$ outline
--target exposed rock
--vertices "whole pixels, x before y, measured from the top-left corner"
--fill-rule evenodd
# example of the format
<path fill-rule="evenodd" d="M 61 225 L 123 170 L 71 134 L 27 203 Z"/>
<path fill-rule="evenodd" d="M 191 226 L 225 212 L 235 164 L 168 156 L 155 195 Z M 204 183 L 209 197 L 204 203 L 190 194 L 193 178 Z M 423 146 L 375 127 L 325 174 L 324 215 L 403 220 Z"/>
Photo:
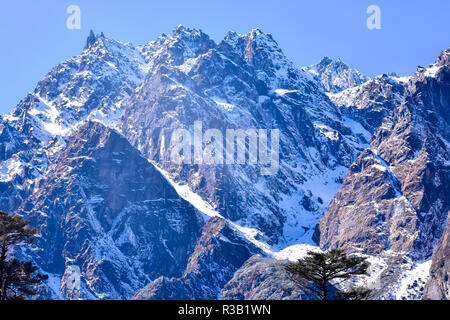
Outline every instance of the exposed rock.
<path fill-rule="evenodd" d="M 247 260 L 243 266 L 238 270 L 230 281 L 222 288 L 221 300 L 302 300 L 308 298 L 293 283 L 290 279 L 288 274 L 285 270 L 285 266 L 287 262 L 273 260 L 256 255 Z"/>
<path fill-rule="evenodd" d="M 449 142 L 450 132 L 449 120 L 450 108 L 450 91 L 449 50 L 445 50 L 438 61 L 428 69 L 420 69 L 410 81 L 404 101 L 385 119 L 375 135 L 370 148 L 362 153 L 351 167 L 342 188 L 334 197 L 326 213 L 320 222 L 320 243 L 323 248 L 336 247 L 361 251 L 377 255 L 387 249 L 397 253 L 410 254 L 417 259 L 425 259 L 431 256 L 434 248 L 442 235 L 450 206 L 450 175 L 449 162 L 450 146 Z"/>
<path fill-rule="evenodd" d="M 60 63 L 0 122 L 0 210 L 25 214 L 39 229 L 39 236 L 31 250 L 16 253 L 32 261 L 51 277 L 38 298 L 124 299 L 130 297 L 147 284 L 135 297 L 153 299 L 215 299 L 250 255 L 259 252 L 252 243 L 264 248 L 277 244 L 278 249 L 301 243 L 310 243 L 317 222 L 328 207 L 316 235 L 324 248 L 334 246 L 371 253 L 386 262 L 376 289 L 378 297 L 391 298 L 392 285 L 404 276 L 406 269 L 422 259 L 428 260 L 443 231 L 449 208 L 449 94 L 448 49 L 443 53 L 436 64 L 427 69 L 421 68 L 411 79 L 387 75 L 370 80 L 340 61 L 323 60 L 313 68 L 299 68 L 289 61 L 273 37 L 256 28 L 247 34 L 229 33 L 224 40 L 217 44 L 201 31 L 179 26 L 171 33 L 138 48 L 91 33 L 81 54 Z M 172 134 L 177 128 L 191 131 L 195 121 L 202 121 L 203 130 L 249 129 L 280 130 L 280 167 L 274 176 L 261 175 L 262 165 L 175 165 L 170 159 Z M 271 297 L 294 298 L 294 293 L 283 293 L 261 273 L 243 294 L 253 298 L 257 287 Z M 437 252 L 428 291 L 430 296 L 443 291 L 435 289 L 446 273 L 440 248 Z M 279 276 L 279 263 L 259 259 L 254 266 L 264 266 Z M 407 282 L 407 297 L 417 298 L 420 285 Z M 211 216 L 222 216 L 209 220 L 199 241 L 204 222 L 194 206 Z M 238 296 L 237 288 L 247 289 L 231 281 L 229 294 Z M 238 275 L 247 277 L 253 267 L 246 264 Z M 80 273 L 80 288 L 74 288 L 72 276 Z M 343 187 L 329 205 L 347 175 Z"/>
<path fill-rule="evenodd" d="M 307 69 L 318 77 L 327 92 L 334 93 L 340 92 L 346 89 L 359 86 L 370 79 L 367 78 L 358 71 L 351 68 L 339 59 L 337 60 L 333 60 L 328 57 L 325 57 L 315 65 L 311 66 Z"/>
<path fill-rule="evenodd" d="M 405 91 L 407 84 L 405 80 L 386 75 L 382 75 L 366 82 L 356 87 L 352 87 L 334 94 L 327 94 L 335 105 L 340 107 L 341 112 L 347 117 L 359 123 L 370 133 L 369 142 L 373 135 L 378 129 L 382 123 L 383 119 L 388 116 L 395 107 L 401 104 L 403 100 Z"/>
<path fill-rule="evenodd" d="M 216 45 L 205 39 L 201 31 L 191 30 L 162 37 L 145 49 L 154 54 L 148 56 L 149 64 L 153 70 L 129 100 L 119 126 L 127 139 L 147 157 L 168 173 L 173 180 L 182 184 L 186 184 L 225 218 L 246 227 L 254 228 L 260 231 L 259 237 L 270 244 L 293 241 L 302 238 L 309 242 L 316 223 L 343 179 L 348 167 L 371 138 L 367 131 L 368 137 L 362 137 L 346 124 L 340 113 L 323 92 L 323 86 L 310 73 L 296 68 L 286 57 L 272 36 L 256 29 L 246 34 L 230 33 L 223 41 Z M 194 121 L 202 121 L 203 131 L 216 128 L 225 135 L 225 129 L 280 129 L 280 167 L 274 176 L 263 176 L 260 172 L 262 165 L 240 165 L 174 164 L 170 157 L 174 147 L 171 138 L 176 129 L 187 129 L 193 134 Z M 325 188 L 311 188 L 312 184 L 322 184 Z M 311 219 L 299 219 L 307 214 Z"/>
<path fill-rule="evenodd" d="M 429 279 L 425 287 L 424 295 L 424 299 L 439 300 L 450 300 L 450 214 L 449 217 L 446 229 L 441 239 L 433 256 Z"/>
<path fill-rule="evenodd" d="M 234 230 L 230 228 L 225 220 L 217 217 L 211 219 L 205 226 L 202 232 L 202 236 L 198 241 L 194 251 L 191 255 L 185 271 L 182 277 L 169 279 L 164 276 L 152 282 L 134 296 L 134 299 L 145 300 L 174 299 L 183 298 L 181 299 L 203 300 L 218 299 L 222 288 L 233 276 L 233 275 L 251 255 L 260 251 L 248 243 Z M 172 291 L 175 287 L 179 294 Z"/>
<path fill-rule="evenodd" d="M 31 220 L 32 225 L 37 227 L 39 236 L 34 243 L 32 249 L 26 253 L 46 272 L 61 275 L 74 266 L 82 271 L 81 298 L 123 299 L 130 297 L 147 283 L 160 275 L 175 276 L 181 275 L 200 233 L 204 221 L 195 209 L 178 195 L 166 179 L 119 134 L 97 122 L 88 122 L 70 138 L 58 161 L 50 170 L 46 178 L 40 182 L 31 196 L 23 202 L 17 212 Z M 62 277 L 61 290 L 67 293 L 65 281 L 68 277 Z"/>

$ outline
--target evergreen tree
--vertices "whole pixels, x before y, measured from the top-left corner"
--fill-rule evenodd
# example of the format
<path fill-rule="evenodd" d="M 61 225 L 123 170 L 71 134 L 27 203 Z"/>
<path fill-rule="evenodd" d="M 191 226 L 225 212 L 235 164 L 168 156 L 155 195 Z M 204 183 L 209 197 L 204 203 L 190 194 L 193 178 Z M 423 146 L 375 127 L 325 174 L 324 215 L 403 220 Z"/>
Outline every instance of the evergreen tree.
<path fill-rule="evenodd" d="M 349 279 L 354 276 L 366 274 L 369 265 L 364 257 L 349 257 L 341 250 L 333 249 L 324 253 L 311 251 L 307 253 L 306 257 L 286 266 L 286 269 L 290 275 L 292 280 L 298 285 L 307 293 L 312 295 L 322 300 L 327 300 L 332 298 L 332 288 L 341 282 Z M 339 296 L 346 299 L 351 297 L 347 297 L 341 292 Z"/>
<path fill-rule="evenodd" d="M 12 249 L 16 246 L 22 244 L 31 245 L 37 230 L 29 227 L 29 221 L 24 220 L 18 216 L 12 216 L 0 211 L 0 300 L 11 300 L 24 299 L 36 292 L 35 286 L 48 278 L 46 275 L 36 274 L 38 268 L 30 262 L 22 262 L 10 257 Z"/>

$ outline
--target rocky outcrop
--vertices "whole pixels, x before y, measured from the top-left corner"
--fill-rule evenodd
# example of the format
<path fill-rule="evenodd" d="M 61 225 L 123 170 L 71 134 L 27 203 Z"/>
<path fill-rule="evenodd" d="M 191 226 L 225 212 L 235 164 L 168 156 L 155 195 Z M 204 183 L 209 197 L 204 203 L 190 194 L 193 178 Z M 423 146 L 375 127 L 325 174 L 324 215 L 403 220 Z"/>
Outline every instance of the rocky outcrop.
<path fill-rule="evenodd" d="M 307 68 L 306 69 L 318 77 L 327 92 L 336 93 L 344 90 L 350 88 L 359 86 L 368 80 L 370 80 L 358 71 L 353 69 L 339 59 L 337 60 L 333 60 L 329 57 L 325 57 L 316 64 Z"/>
<path fill-rule="evenodd" d="M 224 219 L 215 217 L 211 219 L 205 226 L 193 252 L 191 255 L 185 271 L 181 278 L 172 278 L 162 277 L 154 281 L 138 292 L 133 299 L 144 300 L 162 300 L 178 299 L 201 300 L 214 300 L 219 298 L 222 287 L 232 278 L 234 274 L 252 254 L 257 253 L 259 250 L 243 239 L 238 233 L 230 227 Z M 173 293 L 175 288 L 177 293 Z"/>
<path fill-rule="evenodd" d="M 450 214 L 449 216 L 446 229 L 441 239 L 433 256 L 432 263 L 430 270 L 430 275 L 424 291 L 423 299 L 440 300 L 450 300 Z"/>
<path fill-rule="evenodd" d="M 221 295 L 221 300 L 300 300 L 307 299 L 307 296 L 300 291 L 293 283 L 290 279 L 285 269 L 286 262 L 273 260 L 256 255 L 245 262 L 245 264 L 236 272 L 231 280 L 223 287 Z"/>
<path fill-rule="evenodd" d="M 50 170 L 46 178 L 40 181 L 32 195 L 26 199 L 17 211 L 31 221 L 32 225 L 38 228 L 39 235 L 30 251 L 24 252 L 47 273 L 62 276 L 61 288 L 49 288 L 57 291 L 61 289 L 67 298 L 83 298 L 122 299 L 130 297 L 147 283 L 160 275 L 175 276 L 181 275 L 198 238 L 204 221 L 199 214 L 190 204 L 179 197 L 175 190 L 156 168 L 145 159 L 119 134 L 97 122 L 88 122 L 70 137 L 66 147 Z M 80 293 L 73 297 L 66 272 L 72 272 L 76 268 L 81 276 Z"/>

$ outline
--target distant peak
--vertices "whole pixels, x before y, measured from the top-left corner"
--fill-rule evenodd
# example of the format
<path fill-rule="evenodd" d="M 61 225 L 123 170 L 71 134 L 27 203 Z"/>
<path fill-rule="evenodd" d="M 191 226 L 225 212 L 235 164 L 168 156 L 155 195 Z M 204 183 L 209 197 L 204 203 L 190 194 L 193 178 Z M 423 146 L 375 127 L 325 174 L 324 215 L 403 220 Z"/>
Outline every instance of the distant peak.
<path fill-rule="evenodd" d="M 316 65 L 316 67 L 320 68 L 321 67 L 327 67 L 332 65 L 337 66 L 342 66 L 346 68 L 350 68 L 340 57 L 336 59 L 333 59 L 327 56 L 324 56 Z"/>
<path fill-rule="evenodd" d="M 180 24 L 176 26 L 175 27 L 173 31 L 176 32 L 185 31 L 187 29 L 184 25 Z"/>
<path fill-rule="evenodd" d="M 330 57 L 326 56 L 324 57 L 319 61 L 317 65 L 328 65 L 332 63 L 333 61 Z"/>
<path fill-rule="evenodd" d="M 319 78 L 326 90 L 326 91 L 334 93 L 340 92 L 348 88 L 354 87 L 366 82 L 369 78 L 366 77 L 357 70 L 352 68 L 340 58 L 335 60 L 325 55 L 318 63 L 307 68 L 308 69 Z"/>
<path fill-rule="evenodd" d="M 93 30 L 90 30 L 89 36 L 88 37 L 86 41 L 85 49 L 89 48 L 91 46 L 95 43 L 96 39 L 96 38 L 95 34 Z"/>
<path fill-rule="evenodd" d="M 233 31 L 229 31 L 226 36 L 225 39 L 231 38 L 232 39 L 240 36 L 239 35 L 237 32 Z"/>
<path fill-rule="evenodd" d="M 104 34 L 102 31 L 99 36 L 95 35 L 95 34 L 93 30 L 90 30 L 89 36 L 88 37 L 86 41 L 86 44 L 84 48 L 85 50 L 91 48 L 96 42 L 98 38 L 106 39 L 105 38 Z"/>
<path fill-rule="evenodd" d="M 436 63 L 436 64 L 441 66 L 445 65 L 449 65 L 450 63 L 450 48 L 444 50 L 440 55 Z"/>
<path fill-rule="evenodd" d="M 187 27 L 181 24 L 179 24 L 174 28 L 173 33 L 174 35 L 187 34 L 200 34 L 203 32 L 200 30 L 196 29 Z"/>
<path fill-rule="evenodd" d="M 272 36 L 273 35 L 269 33 L 265 33 L 259 28 L 255 28 L 251 30 L 247 35 L 248 36 L 251 38 L 258 38 L 267 39 L 271 41 L 275 42 L 275 41 Z"/>
<path fill-rule="evenodd" d="M 261 30 L 262 29 L 257 28 L 255 28 L 251 30 L 250 33 L 251 34 L 260 35 L 265 33 Z"/>

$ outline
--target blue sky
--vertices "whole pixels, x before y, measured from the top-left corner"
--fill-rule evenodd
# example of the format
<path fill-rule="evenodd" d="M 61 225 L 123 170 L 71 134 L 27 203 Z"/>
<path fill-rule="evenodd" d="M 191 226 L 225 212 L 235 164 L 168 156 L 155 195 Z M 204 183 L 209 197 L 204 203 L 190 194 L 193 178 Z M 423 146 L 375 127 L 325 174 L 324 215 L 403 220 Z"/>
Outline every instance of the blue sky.
<path fill-rule="evenodd" d="M 158 1 L 130 0 L 38 0 L 7 0 L 0 5 L 0 40 L 2 44 L 0 52 L 0 113 L 8 112 L 26 95 L 47 72 L 59 62 L 81 52 L 90 29 L 114 39 L 140 44 L 153 40 L 162 33 L 170 33 L 175 25 L 181 24 L 201 29 L 215 40 L 220 41 L 230 29 L 243 34 L 256 27 L 273 35 L 289 58 L 299 66 L 314 64 L 324 56 L 339 58 L 369 76 L 395 71 L 400 75 L 412 74 L 418 65 L 426 66 L 434 61 L 442 50 L 450 46 L 450 0 L 344 0 L 276 1 L 258 0 L 206 0 L 162 0 Z M 67 7 L 73 3 L 81 8 L 81 30 L 66 29 Z M 366 27 L 367 7 L 374 4 L 381 8 L 381 30 L 370 30 Z"/>

